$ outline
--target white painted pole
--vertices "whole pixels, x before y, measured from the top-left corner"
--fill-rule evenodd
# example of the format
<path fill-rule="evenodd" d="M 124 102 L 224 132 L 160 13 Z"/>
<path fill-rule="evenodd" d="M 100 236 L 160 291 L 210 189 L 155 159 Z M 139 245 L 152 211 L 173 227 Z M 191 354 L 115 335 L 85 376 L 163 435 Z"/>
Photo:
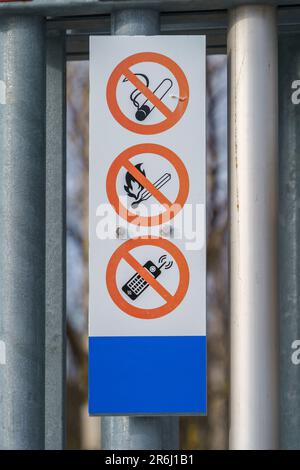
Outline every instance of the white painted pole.
<path fill-rule="evenodd" d="M 268 6 L 242 6 L 231 10 L 230 15 L 228 43 L 230 103 L 230 244 L 231 348 L 231 414 L 230 447 L 234 449 L 275 449 L 278 445 L 278 370 L 277 259 L 277 145 L 278 135 L 277 128 L 278 100 L 277 71 L 277 41 L 276 8 Z"/>

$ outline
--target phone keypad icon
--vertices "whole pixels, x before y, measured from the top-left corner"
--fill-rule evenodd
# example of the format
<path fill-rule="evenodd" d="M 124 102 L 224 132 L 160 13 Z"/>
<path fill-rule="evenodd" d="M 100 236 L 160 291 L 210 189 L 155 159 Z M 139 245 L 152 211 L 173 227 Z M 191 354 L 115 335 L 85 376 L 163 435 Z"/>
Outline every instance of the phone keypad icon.
<path fill-rule="evenodd" d="M 136 272 L 122 288 L 123 292 L 132 300 L 134 300 L 150 285 Z M 151 273 L 154 278 L 157 278 L 161 273 L 161 269 L 156 266 L 150 259 L 142 266 Z"/>

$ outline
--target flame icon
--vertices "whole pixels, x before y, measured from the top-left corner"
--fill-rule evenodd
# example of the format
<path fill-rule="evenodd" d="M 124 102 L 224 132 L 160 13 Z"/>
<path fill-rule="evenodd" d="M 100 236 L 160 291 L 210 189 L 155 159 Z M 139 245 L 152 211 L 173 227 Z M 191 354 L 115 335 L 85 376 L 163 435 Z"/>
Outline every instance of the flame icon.
<path fill-rule="evenodd" d="M 123 186 L 128 196 L 135 199 L 137 201 L 139 198 L 141 192 L 144 188 L 144 186 L 139 183 L 129 172 L 127 172 L 125 177 L 126 183 L 127 184 Z M 147 176 L 145 172 L 142 168 L 143 163 L 140 163 L 134 166 L 139 171 L 145 176 Z"/>
<path fill-rule="evenodd" d="M 144 189 L 144 186 L 137 181 L 128 171 L 125 176 L 126 184 L 124 188 L 128 196 L 136 200 L 134 200 L 131 205 L 134 209 L 142 202 L 150 198 L 152 194 L 146 189 Z M 158 180 L 153 183 L 158 190 L 171 180 L 171 173 L 164 173 Z M 140 163 L 134 166 L 146 177 L 146 172 L 142 167 L 143 163 Z"/>

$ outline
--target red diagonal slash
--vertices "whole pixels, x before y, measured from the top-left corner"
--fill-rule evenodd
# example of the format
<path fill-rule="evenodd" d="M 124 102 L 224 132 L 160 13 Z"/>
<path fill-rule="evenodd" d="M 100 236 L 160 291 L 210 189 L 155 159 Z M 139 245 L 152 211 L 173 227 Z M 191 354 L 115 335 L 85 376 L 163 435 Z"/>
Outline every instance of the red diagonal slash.
<path fill-rule="evenodd" d="M 157 281 L 135 258 L 128 252 L 123 252 L 123 258 L 141 277 L 160 295 L 166 302 L 170 302 L 173 300 L 173 296 L 164 288 L 162 284 Z"/>
<path fill-rule="evenodd" d="M 163 205 L 170 207 L 173 205 L 166 196 L 151 183 L 139 170 L 137 170 L 135 166 L 129 161 L 125 161 L 123 164 L 124 166 L 131 175 L 145 188 Z"/>
<path fill-rule="evenodd" d="M 124 76 L 143 94 L 161 113 L 167 118 L 171 117 L 173 115 L 173 111 L 170 110 L 154 93 L 137 78 L 135 74 L 131 72 L 128 68 L 124 68 L 123 73 Z"/>

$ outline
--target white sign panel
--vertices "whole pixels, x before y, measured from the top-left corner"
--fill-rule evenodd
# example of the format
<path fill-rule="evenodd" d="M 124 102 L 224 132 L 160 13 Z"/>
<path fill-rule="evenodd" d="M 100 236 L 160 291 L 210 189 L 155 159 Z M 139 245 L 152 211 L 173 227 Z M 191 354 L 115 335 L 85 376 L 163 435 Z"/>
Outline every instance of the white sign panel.
<path fill-rule="evenodd" d="M 205 151 L 205 38 L 196 36 L 157 37 L 92 37 L 90 46 L 90 226 L 89 389 L 90 414 L 109 414 L 206 413 L 206 309 L 205 182 L 206 178 Z"/>

